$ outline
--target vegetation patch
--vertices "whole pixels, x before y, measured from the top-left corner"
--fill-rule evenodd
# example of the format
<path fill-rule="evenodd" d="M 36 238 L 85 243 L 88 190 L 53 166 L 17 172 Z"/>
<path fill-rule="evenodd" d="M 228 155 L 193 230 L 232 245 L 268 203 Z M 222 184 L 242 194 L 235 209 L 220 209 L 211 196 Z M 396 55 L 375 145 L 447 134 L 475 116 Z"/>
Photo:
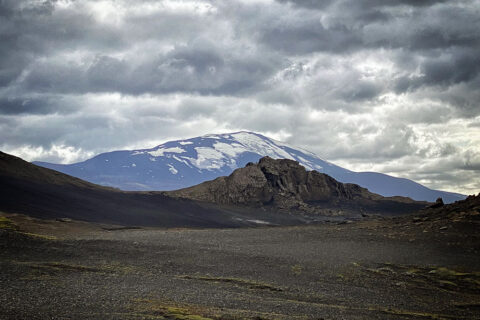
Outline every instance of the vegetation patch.
<path fill-rule="evenodd" d="M 367 268 L 364 270 L 374 273 L 387 275 L 388 274 L 395 274 L 396 272 L 392 268 L 388 267 L 381 267 L 379 268 Z"/>
<path fill-rule="evenodd" d="M 0 229 L 13 231 L 19 234 L 32 238 L 46 240 L 54 240 L 58 239 L 54 236 L 44 235 L 26 232 L 21 232 L 19 227 L 15 222 L 8 218 L 4 216 L 0 216 Z"/>
<path fill-rule="evenodd" d="M 189 320 L 212 320 L 212 318 L 207 318 L 203 316 L 199 315 L 193 314 L 188 309 L 176 307 L 165 307 L 158 311 L 162 314 L 162 316 L 167 319 Z"/>
<path fill-rule="evenodd" d="M 380 309 L 379 311 L 383 312 L 384 313 L 394 315 L 405 316 L 410 318 L 415 317 L 415 318 L 434 319 L 460 319 L 456 316 L 442 315 L 432 313 L 422 312 L 418 312 L 405 310 L 389 308 L 384 308 L 386 309 Z M 372 309 L 374 310 L 378 310 L 379 309 Z"/>
<path fill-rule="evenodd" d="M 299 276 L 297 275 L 301 275 L 303 268 L 301 265 L 295 265 L 291 267 L 291 270 L 293 274 Z"/>
<path fill-rule="evenodd" d="M 205 316 L 211 311 L 206 308 L 202 308 L 197 306 L 187 305 L 181 305 L 174 303 L 163 302 L 159 300 L 151 299 L 135 299 L 133 308 L 140 313 L 145 314 L 155 315 L 157 319 L 187 320 L 209 320 L 220 319 L 217 317 L 213 318 Z"/>
<path fill-rule="evenodd" d="M 57 240 L 57 237 L 48 235 L 44 235 L 32 233 L 26 232 L 17 232 L 28 237 L 37 239 L 48 240 Z"/>
<path fill-rule="evenodd" d="M 263 283 L 245 279 L 235 278 L 216 277 L 204 276 L 199 276 L 183 275 L 178 277 L 182 279 L 192 280 L 196 280 L 213 282 L 222 283 L 230 283 L 234 285 L 243 287 L 247 287 L 251 289 L 266 290 L 270 291 L 279 292 L 283 291 L 283 289 L 274 286 L 266 283 Z"/>
<path fill-rule="evenodd" d="M 32 269 L 47 272 L 47 273 L 54 272 L 64 271 L 69 272 L 104 272 L 105 270 L 103 269 L 92 267 L 80 265 L 70 264 L 58 262 L 17 262 L 15 263 L 25 265 Z"/>
<path fill-rule="evenodd" d="M 8 217 L 0 216 L 0 229 L 17 231 L 19 229 L 17 225 L 10 219 L 6 218 Z"/>
<path fill-rule="evenodd" d="M 128 314 L 146 318 L 180 320 L 243 320 L 247 319 L 254 320 L 277 320 L 306 319 L 302 316 L 292 316 L 276 313 L 261 312 L 239 309 L 232 309 L 223 307 L 219 308 L 211 306 L 203 306 L 156 299 L 148 299 L 134 299 L 131 308 L 133 312 Z"/>
<path fill-rule="evenodd" d="M 425 267 L 406 265 L 397 265 L 389 263 L 385 263 L 375 268 L 368 268 L 360 266 L 363 271 L 380 275 L 404 280 L 416 283 L 422 283 L 425 285 L 433 286 L 452 291 L 464 291 L 476 293 L 480 292 L 480 272 L 464 272 L 447 268 L 446 267 L 432 266 Z"/>

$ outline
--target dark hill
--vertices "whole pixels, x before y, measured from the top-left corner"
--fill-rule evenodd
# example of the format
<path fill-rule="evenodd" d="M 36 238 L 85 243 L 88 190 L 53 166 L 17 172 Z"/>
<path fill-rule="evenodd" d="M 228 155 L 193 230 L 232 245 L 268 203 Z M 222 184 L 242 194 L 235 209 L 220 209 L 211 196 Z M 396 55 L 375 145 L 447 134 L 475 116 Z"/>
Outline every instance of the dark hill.
<path fill-rule="evenodd" d="M 36 166 L 19 158 L 0 152 L 0 211 L 11 213 L 18 213 L 44 219 L 65 218 L 94 222 L 113 224 L 128 225 L 174 227 L 236 227 L 256 225 L 252 219 L 259 219 L 256 211 L 229 210 L 184 199 L 174 199 L 162 193 L 156 192 L 126 192 L 111 188 L 96 185 L 64 174 L 56 171 Z M 265 213 L 259 217 L 274 224 L 287 225 L 306 223 L 302 218 L 283 215 L 274 215 Z"/>
<path fill-rule="evenodd" d="M 110 224 L 169 227 L 231 227 L 254 226 L 260 224 L 283 225 L 296 225 L 322 220 L 322 216 L 336 216 L 340 219 L 347 216 L 359 217 L 366 214 L 398 214 L 409 213 L 425 207 L 426 203 L 400 197 L 385 198 L 353 184 L 343 184 L 324 174 L 313 171 L 307 171 L 295 161 L 287 160 L 276 160 L 266 157 L 261 159 L 258 164 L 250 164 L 243 168 L 237 170 L 227 177 L 223 177 L 189 188 L 171 192 L 128 192 L 93 184 L 50 169 L 39 167 L 16 157 L 0 152 L 0 211 L 11 213 L 18 213 L 46 219 L 65 218 Z"/>
<path fill-rule="evenodd" d="M 290 212 L 295 211 L 312 214 L 343 215 L 357 215 L 369 213 L 382 214 L 399 214 L 413 212 L 425 207 L 428 203 L 415 201 L 409 198 L 401 197 L 383 197 L 355 184 L 343 184 L 329 176 L 315 171 L 308 171 L 296 161 L 284 159 L 276 160 L 265 156 L 257 164 L 249 163 L 246 167 L 235 170 L 229 177 L 222 177 L 191 187 L 169 192 L 167 194 L 180 198 L 202 201 L 225 205 L 240 205 L 255 208 L 273 209 Z"/>

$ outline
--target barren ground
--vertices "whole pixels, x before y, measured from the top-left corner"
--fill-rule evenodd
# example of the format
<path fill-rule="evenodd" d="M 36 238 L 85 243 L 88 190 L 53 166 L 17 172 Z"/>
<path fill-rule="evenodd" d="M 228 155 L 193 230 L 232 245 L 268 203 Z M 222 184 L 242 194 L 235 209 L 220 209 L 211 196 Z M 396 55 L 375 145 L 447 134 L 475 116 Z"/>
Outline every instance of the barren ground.
<path fill-rule="evenodd" d="M 133 229 L 71 221 L 64 222 L 32 219 L 19 215 L 4 215 L 0 220 L 0 319 L 313 319 L 480 319 L 480 238 L 478 225 L 446 224 L 401 218 L 343 224 L 329 223 L 313 226 L 234 229 Z"/>

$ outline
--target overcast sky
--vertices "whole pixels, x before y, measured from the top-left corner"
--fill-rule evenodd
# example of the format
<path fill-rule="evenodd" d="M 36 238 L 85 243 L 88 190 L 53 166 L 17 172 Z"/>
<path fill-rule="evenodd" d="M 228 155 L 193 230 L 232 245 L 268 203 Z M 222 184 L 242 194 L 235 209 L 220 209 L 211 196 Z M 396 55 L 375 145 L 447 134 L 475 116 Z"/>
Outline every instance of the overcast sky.
<path fill-rule="evenodd" d="M 242 130 L 255 131 L 317 153 L 322 158 L 356 171 L 376 171 L 411 179 L 433 188 L 472 194 L 480 192 L 480 1 L 388 0 L 277 0 L 161 1 L 155 0 L 67 1 L 36 1 L 0 0 L 0 150 L 31 160 L 70 163 L 110 150 L 153 147 L 168 140 Z"/>

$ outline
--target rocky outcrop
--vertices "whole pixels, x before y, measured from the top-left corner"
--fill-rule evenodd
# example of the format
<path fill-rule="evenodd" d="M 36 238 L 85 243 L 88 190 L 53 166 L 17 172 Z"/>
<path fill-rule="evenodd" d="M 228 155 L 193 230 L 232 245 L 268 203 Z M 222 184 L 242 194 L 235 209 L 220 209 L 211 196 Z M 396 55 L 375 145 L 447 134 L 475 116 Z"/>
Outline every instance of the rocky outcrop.
<path fill-rule="evenodd" d="M 444 206 L 444 203 L 442 198 L 440 197 L 441 198 L 437 198 L 436 202 L 432 205 L 428 207 L 430 208 L 440 208 Z"/>
<path fill-rule="evenodd" d="M 471 219 L 475 220 L 480 221 L 480 193 L 477 195 L 472 195 L 468 196 L 465 200 L 458 201 L 454 203 L 445 205 L 438 200 L 435 204 L 428 207 L 421 211 L 422 214 L 430 218 L 437 219 L 456 220 L 466 220 Z"/>
<path fill-rule="evenodd" d="M 430 234 L 436 237 L 444 234 L 457 235 L 461 234 L 464 241 L 472 243 L 480 239 L 480 194 L 469 196 L 464 200 L 449 204 L 439 205 L 440 201 L 420 211 L 408 219 L 412 229 L 421 228 L 423 234 Z"/>
<path fill-rule="evenodd" d="M 315 171 L 308 171 L 296 161 L 285 159 L 276 160 L 264 156 L 257 164 L 249 163 L 246 167 L 235 170 L 230 176 L 218 178 L 192 187 L 166 193 L 171 196 L 228 205 L 241 205 L 258 207 L 262 206 L 284 210 L 297 210 L 311 213 L 315 212 L 322 213 L 334 209 L 356 208 L 360 211 L 375 205 L 380 201 L 388 199 L 393 202 L 404 203 L 415 203 L 411 199 L 399 197 L 394 198 L 386 198 L 370 192 L 366 189 L 354 184 L 343 184 L 329 176 Z M 425 206 L 424 202 L 418 208 Z"/>

